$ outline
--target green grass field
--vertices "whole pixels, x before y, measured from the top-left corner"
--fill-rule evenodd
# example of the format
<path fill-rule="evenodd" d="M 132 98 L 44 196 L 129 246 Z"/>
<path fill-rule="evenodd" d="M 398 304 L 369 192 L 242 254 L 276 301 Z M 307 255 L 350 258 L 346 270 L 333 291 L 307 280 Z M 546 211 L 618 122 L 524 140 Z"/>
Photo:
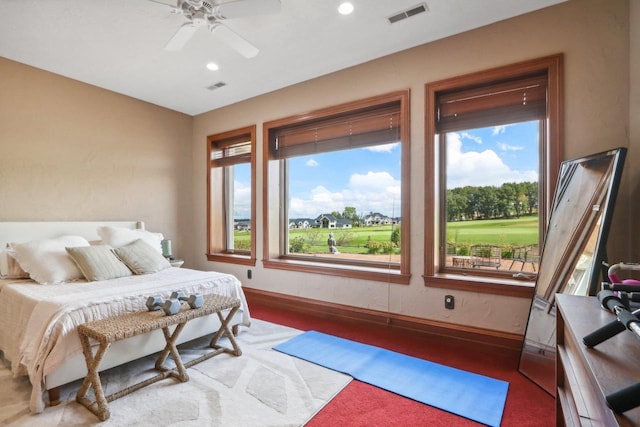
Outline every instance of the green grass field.
<path fill-rule="evenodd" d="M 491 244 L 505 246 L 518 246 L 538 243 L 538 216 L 527 216 L 522 218 L 510 219 L 484 220 L 452 222 L 447 224 L 447 241 L 457 245 L 464 244 L 468 245 L 479 244 Z"/>
<path fill-rule="evenodd" d="M 507 248 L 515 246 L 538 244 L 538 216 L 527 216 L 522 218 L 451 222 L 447 224 L 447 242 L 454 244 L 457 248 L 470 246 L 474 244 L 490 244 L 499 245 Z M 393 229 L 391 225 L 364 227 L 357 227 L 350 229 L 338 229 L 332 230 L 339 250 L 344 253 L 367 253 L 366 242 L 370 240 L 381 242 L 390 242 Z M 327 242 L 330 230 L 326 229 L 310 229 L 306 230 L 289 230 L 289 237 L 290 241 L 298 237 L 303 238 L 309 253 L 326 253 L 328 249 Z M 249 243 L 250 233 L 243 231 L 235 232 L 236 246 Z"/>

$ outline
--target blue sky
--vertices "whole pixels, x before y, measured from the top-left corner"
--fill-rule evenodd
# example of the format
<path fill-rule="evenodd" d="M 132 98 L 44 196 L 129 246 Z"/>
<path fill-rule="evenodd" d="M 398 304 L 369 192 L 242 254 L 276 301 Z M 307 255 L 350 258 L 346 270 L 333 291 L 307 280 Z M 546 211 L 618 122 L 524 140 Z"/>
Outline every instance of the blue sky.
<path fill-rule="evenodd" d="M 448 135 L 447 160 L 447 188 L 454 188 L 468 185 L 479 186 L 492 185 L 499 186 L 505 182 L 522 182 L 527 181 L 534 182 L 538 181 L 538 160 L 539 156 L 538 143 L 538 121 L 510 125 L 490 127 L 460 132 L 453 132 Z"/>
<path fill-rule="evenodd" d="M 320 214 L 343 210 L 345 206 L 355 206 L 358 213 L 378 212 L 390 216 L 400 216 L 400 144 L 390 144 L 381 146 L 305 156 L 290 159 L 290 218 L 314 218 Z M 538 181 L 538 122 L 528 122 L 523 124 L 492 127 L 452 133 L 448 135 L 447 161 L 447 186 L 451 188 L 467 185 L 500 185 L 505 182 Z M 236 171 L 236 218 L 248 218 L 249 176 L 248 167 Z M 414 182 L 413 189 L 422 188 L 422 182 Z M 422 142 L 414 140 L 413 144 Z"/>
<path fill-rule="evenodd" d="M 312 155 L 289 159 L 290 175 L 290 218 L 308 217 L 314 218 L 320 214 L 335 211 L 342 212 L 345 206 L 355 206 L 358 213 L 378 212 L 391 216 L 400 216 L 400 187 L 401 183 L 400 154 L 400 144 L 388 144 L 388 145 Z"/>

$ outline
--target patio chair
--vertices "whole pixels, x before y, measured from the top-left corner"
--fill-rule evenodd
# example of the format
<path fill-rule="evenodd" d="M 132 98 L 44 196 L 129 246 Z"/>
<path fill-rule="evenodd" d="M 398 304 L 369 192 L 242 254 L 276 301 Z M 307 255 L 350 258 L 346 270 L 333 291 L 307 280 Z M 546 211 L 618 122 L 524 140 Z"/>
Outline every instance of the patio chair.
<path fill-rule="evenodd" d="M 511 270 L 515 262 L 520 262 L 521 264 L 520 272 L 522 271 L 526 263 L 532 264 L 533 272 L 536 272 L 536 265 L 539 261 L 539 256 L 538 247 L 537 243 L 532 245 L 520 246 L 513 248 L 513 255 L 512 262 L 509 268 Z"/>
<path fill-rule="evenodd" d="M 500 268 L 502 256 L 502 247 L 495 245 L 485 245 L 482 244 L 478 245 L 474 245 L 470 247 L 471 267 L 494 267 L 498 270 Z"/>
<path fill-rule="evenodd" d="M 521 265 L 520 271 L 522 271 L 527 260 L 526 255 L 527 257 L 527 246 L 518 246 L 513 248 L 513 253 L 512 262 L 509 268 L 510 271 L 515 263 L 520 261 Z"/>
<path fill-rule="evenodd" d="M 533 244 L 528 246 L 527 245 L 526 258 L 526 262 L 531 263 L 534 272 L 536 272 L 536 264 L 539 264 L 540 259 L 539 250 L 539 245 L 537 244 Z"/>

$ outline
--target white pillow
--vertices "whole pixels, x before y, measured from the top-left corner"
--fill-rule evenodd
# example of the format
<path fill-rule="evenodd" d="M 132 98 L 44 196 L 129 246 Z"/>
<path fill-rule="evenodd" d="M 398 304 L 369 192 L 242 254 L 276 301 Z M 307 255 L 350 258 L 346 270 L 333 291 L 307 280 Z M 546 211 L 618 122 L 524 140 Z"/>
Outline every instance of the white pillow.
<path fill-rule="evenodd" d="M 139 239 L 127 245 L 112 249 L 116 256 L 132 271 L 137 275 L 155 273 L 171 267 L 169 261 L 160 254 L 156 252 L 153 248 L 141 239 Z"/>
<path fill-rule="evenodd" d="M 13 243 L 11 246 L 15 253 L 15 258 L 32 279 L 42 284 L 52 284 L 83 279 L 83 275 L 67 252 L 65 247 L 76 247 L 89 246 L 88 240 L 80 236 L 63 236 L 58 238 L 38 240 L 25 243 Z"/>
<path fill-rule="evenodd" d="M 0 251 L 0 277 L 8 279 L 29 278 L 29 274 L 24 271 L 14 256 L 15 252 L 10 249 L 4 249 Z"/>
<path fill-rule="evenodd" d="M 143 230 L 128 229 L 122 227 L 102 226 L 97 228 L 97 233 L 101 238 L 103 243 L 111 246 L 115 248 L 121 247 L 129 244 L 139 239 L 143 240 L 161 254 L 162 254 L 162 248 L 161 243 L 164 238 L 163 233 L 155 233 Z"/>

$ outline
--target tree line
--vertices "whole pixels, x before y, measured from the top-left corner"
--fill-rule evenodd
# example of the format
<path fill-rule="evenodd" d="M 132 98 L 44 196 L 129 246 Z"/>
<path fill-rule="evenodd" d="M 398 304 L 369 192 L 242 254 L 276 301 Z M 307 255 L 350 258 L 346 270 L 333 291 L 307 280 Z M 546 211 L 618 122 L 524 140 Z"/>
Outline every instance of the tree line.
<path fill-rule="evenodd" d="M 523 215 L 532 215 L 538 212 L 538 182 L 524 182 L 520 183 L 512 182 L 503 184 L 499 187 L 495 186 L 470 186 L 448 189 L 446 197 L 447 207 L 447 222 L 464 220 L 519 217 Z"/>

